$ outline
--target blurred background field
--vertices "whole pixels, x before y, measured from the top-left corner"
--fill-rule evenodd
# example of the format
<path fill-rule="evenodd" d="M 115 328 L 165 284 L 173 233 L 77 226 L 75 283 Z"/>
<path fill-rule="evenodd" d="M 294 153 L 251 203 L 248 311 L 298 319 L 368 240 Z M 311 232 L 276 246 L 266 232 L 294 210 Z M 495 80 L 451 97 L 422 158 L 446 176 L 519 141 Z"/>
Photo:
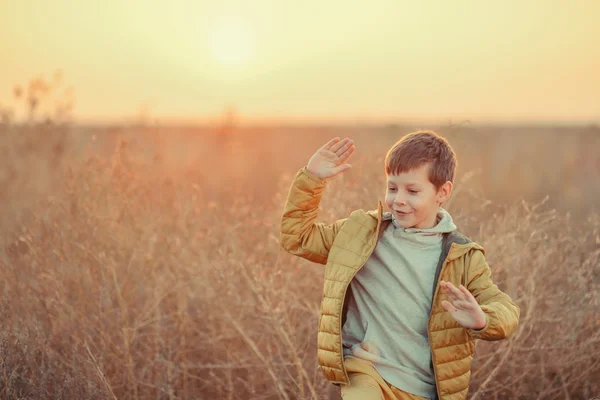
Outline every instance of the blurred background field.
<path fill-rule="evenodd" d="M 448 138 L 459 158 L 454 194 L 446 206 L 462 232 L 485 247 L 495 282 L 521 307 L 520 327 L 507 341 L 478 343 L 468 399 L 591 399 L 600 397 L 600 92 L 599 2 L 591 0 L 415 3 L 382 0 L 360 7 L 346 2 L 202 1 L 142 2 L 138 0 L 96 3 L 59 0 L 44 5 L 33 2 L 0 2 L 0 116 L 0 399 L 339 399 L 339 389 L 325 381 L 317 363 L 317 328 L 324 267 L 288 255 L 279 246 L 279 222 L 291 181 L 316 150 L 335 135 L 355 140 L 352 169 L 330 180 L 320 207 L 318 220 L 329 224 L 357 209 L 373 210 L 384 196 L 384 156 L 389 148 L 404 135 L 420 128 L 433 130 Z"/>
<path fill-rule="evenodd" d="M 316 333 L 323 267 L 291 257 L 279 248 L 279 220 L 292 178 L 318 147 L 334 136 L 354 138 L 357 150 L 351 159 L 353 169 L 331 180 L 320 208 L 320 221 L 332 222 L 357 208 L 374 209 L 384 194 L 383 156 L 392 143 L 418 126 L 324 126 L 242 127 L 229 123 L 201 127 L 135 126 L 84 126 L 32 117 L 27 121 L 6 121 L 1 127 L 2 166 L 2 245 L 0 267 L 2 271 L 0 387 L 4 398 L 170 398 L 277 399 L 337 398 L 339 390 L 323 380 L 316 361 Z M 599 128 L 595 126 L 478 126 L 450 123 L 426 127 L 446 136 L 460 157 L 454 195 L 447 207 L 463 232 L 486 247 L 496 282 L 521 306 L 521 326 L 510 340 L 494 343 L 479 342 L 470 398 L 588 398 L 599 392 L 600 303 L 600 219 L 597 208 L 600 160 Z"/>

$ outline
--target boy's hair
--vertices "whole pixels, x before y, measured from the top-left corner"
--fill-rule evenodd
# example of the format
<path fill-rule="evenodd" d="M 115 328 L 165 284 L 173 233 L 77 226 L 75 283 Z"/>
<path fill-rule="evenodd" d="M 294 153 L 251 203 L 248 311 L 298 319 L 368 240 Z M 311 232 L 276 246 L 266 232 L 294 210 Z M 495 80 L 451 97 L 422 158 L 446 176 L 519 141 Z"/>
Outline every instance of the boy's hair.
<path fill-rule="evenodd" d="M 385 171 L 387 175 L 392 174 L 396 175 L 400 173 L 407 172 L 420 167 L 424 164 L 429 163 L 429 181 L 438 189 L 447 181 L 453 182 L 457 161 L 456 156 L 452 148 L 446 139 L 434 132 L 429 130 L 418 130 L 408 134 L 395 143 L 388 152 L 385 159 Z"/>

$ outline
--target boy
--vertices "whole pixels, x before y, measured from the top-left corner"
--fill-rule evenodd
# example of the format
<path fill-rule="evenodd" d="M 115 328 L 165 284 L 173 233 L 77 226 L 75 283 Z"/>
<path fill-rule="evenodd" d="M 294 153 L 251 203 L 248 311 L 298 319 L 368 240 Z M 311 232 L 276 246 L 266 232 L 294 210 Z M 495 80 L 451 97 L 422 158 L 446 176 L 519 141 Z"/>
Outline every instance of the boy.
<path fill-rule="evenodd" d="M 330 225 L 316 222 L 318 206 L 328 179 L 350 168 L 345 162 L 354 151 L 353 140 L 334 138 L 316 152 L 305 167 L 299 170 L 291 187 L 281 220 L 281 245 L 287 252 L 325 265 L 325 278 L 318 331 L 318 361 L 326 379 L 340 387 L 343 399 L 467 399 L 475 339 L 498 340 L 506 338 L 517 328 L 520 309 L 491 281 L 491 271 L 485 260 L 483 248 L 457 232 L 451 217 L 441 206 L 451 195 L 456 164 L 455 153 L 447 141 L 433 131 L 418 131 L 406 135 L 389 150 L 385 159 L 387 182 L 386 205 L 390 211 L 383 213 L 381 200 L 377 210 L 369 211 L 358 210 Z"/>

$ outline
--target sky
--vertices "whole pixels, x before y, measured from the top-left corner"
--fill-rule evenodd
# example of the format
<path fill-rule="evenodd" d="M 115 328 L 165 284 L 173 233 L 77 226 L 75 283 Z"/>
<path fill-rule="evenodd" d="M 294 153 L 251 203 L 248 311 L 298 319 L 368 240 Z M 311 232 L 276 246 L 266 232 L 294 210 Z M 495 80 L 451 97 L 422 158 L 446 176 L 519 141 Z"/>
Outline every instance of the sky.
<path fill-rule="evenodd" d="M 600 0 L 488 0 L 426 1 L 376 0 L 371 1 L 259 0 L 232 1 L 174 0 L 165 1 L 137 0 L 53 0 L 0 0 L 0 106 L 15 106 L 14 85 L 25 85 L 36 76 L 51 79 L 55 71 L 61 71 L 63 87 L 71 87 L 74 106 L 73 117 L 80 121 L 117 121 L 149 116 L 159 121 L 202 121 L 233 108 L 241 121 L 304 121 L 389 122 L 414 119 L 443 119 L 504 122 L 539 121 L 589 123 L 600 122 Z"/>

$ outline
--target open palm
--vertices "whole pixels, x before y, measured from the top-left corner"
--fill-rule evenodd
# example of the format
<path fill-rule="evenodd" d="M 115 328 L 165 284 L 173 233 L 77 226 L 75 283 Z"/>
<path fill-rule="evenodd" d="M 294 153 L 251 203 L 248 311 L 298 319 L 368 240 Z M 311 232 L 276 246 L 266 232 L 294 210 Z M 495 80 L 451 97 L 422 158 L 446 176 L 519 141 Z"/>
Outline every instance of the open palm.
<path fill-rule="evenodd" d="M 352 167 L 350 164 L 345 164 L 346 161 L 354 151 L 354 143 L 350 138 L 345 138 L 341 141 L 339 137 L 335 137 L 323 146 L 312 156 L 307 165 L 307 170 L 312 174 L 321 179 L 326 179 L 334 176 Z"/>
<path fill-rule="evenodd" d="M 446 311 L 450 312 L 451 316 L 463 327 L 473 329 L 482 329 L 486 323 L 486 316 L 477 301 L 467 288 L 461 285 L 457 288 L 451 283 L 441 280 L 440 285 L 442 293 L 447 295 L 451 302 L 446 300 L 442 300 L 442 306 Z"/>

